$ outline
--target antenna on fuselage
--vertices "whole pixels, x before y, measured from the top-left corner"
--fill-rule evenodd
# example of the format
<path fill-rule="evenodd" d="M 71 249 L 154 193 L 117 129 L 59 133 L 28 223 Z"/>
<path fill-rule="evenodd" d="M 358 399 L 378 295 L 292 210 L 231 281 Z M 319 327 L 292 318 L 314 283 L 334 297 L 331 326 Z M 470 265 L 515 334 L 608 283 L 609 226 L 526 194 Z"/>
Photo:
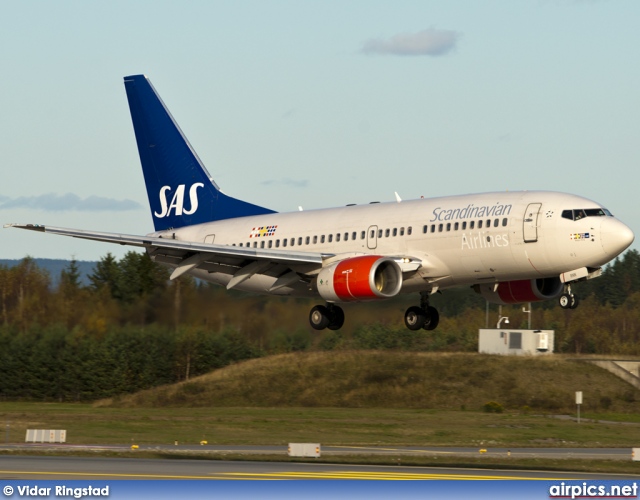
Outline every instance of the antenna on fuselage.
<path fill-rule="evenodd" d="M 401 203 L 402 199 L 401 198 L 397 192 L 394 192 L 397 203 Z"/>

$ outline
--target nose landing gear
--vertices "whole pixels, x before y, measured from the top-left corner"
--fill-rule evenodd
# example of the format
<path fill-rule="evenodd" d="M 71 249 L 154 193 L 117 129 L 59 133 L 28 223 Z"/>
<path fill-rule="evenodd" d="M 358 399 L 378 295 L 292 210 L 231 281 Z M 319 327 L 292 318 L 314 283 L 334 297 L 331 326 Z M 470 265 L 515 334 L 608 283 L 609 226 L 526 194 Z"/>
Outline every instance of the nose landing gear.
<path fill-rule="evenodd" d="M 566 284 L 563 294 L 559 298 L 559 303 L 562 309 L 574 309 L 578 307 L 579 301 L 578 297 L 571 292 L 571 286 Z"/>

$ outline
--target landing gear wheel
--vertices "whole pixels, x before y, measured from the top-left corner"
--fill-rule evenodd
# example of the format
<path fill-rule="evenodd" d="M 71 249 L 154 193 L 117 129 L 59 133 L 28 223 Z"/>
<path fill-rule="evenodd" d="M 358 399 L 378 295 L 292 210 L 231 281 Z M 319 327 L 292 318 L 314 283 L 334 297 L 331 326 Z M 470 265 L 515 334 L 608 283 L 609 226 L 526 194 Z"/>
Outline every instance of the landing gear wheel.
<path fill-rule="evenodd" d="M 328 309 L 330 320 L 328 327 L 331 330 L 339 330 L 343 326 L 345 318 L 344 312 L 342 308 L 338 306 L 332 305 Z"/>
<path fill-rule="evenodd" d="M 420 330 L 424 326 L 427 319 L 426 313 L 421 307 L 415 306 L 410 306 L 405 313 L 404 321 L 407 328 L 414 331 Z"/>
<path fill-rule="evenodd" d="M 312 308 L 310 312 L 309 319 L 310 325 L 316 330 L 322 330 L 326 328 L 330 325 L 331 321 L 329 310 L 326 306 L 319 305 Z"/>
<path fill-rule="evenodd" d="M 559 300 L 559 304 L 563 309 L 567 309 L 571 308 L 572 300 L 572 296 L 569 294 L 565 293 L 560 296 Z"/>
<path fill-rule="evenodd" d="M 571 309 L 575 309 L 577 308 L 579 304 L 579 300 L 577 296 L 575 295 L 571 295 L 571 300 L 569 308 Z"/>
<path fill-rule="evenodd" d="M 424 330 L 434 330 L 438 326 L 439 322 L 439 314 L 436 308 L 429 306 L 426 310 L 426 319 L 423 326 Z"/>

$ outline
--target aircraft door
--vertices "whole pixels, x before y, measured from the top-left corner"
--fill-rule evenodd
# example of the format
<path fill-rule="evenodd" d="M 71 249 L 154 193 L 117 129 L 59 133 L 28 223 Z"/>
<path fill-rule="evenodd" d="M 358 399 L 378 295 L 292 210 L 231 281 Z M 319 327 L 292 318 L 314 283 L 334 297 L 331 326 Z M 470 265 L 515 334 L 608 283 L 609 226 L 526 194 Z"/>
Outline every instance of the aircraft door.
<path fill-rule="evenodd" d="M 540 208 L 542 204 L 540 203 L 530 203 L 527 207 L 524 215 L 523 224 L 524 243 L 537 242 L 538 238 L 538 224 Z"/>
<path fill-rule="evenodd" d="M 367 245 L 369 249 L 375 249 L 377 246 L 377 236 L 378 226 L 371 226 L 368 228 L 367 237 Z"/>

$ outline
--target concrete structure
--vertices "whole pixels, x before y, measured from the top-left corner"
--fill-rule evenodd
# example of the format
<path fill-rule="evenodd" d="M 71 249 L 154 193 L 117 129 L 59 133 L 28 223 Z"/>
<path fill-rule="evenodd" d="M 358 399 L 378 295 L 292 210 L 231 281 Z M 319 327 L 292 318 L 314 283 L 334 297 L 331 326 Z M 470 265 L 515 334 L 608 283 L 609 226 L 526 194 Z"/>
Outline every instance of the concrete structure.
<path fill-rule="evenodd" d="M 25 442 L 42 443 L 66 443 L 66 430 L 54 430 L 32 429 L 27 429 L 26 434 Z"/>
<path fill-rule="evenodd" d="M 640 361 L 634 360 L 623 360 L 601 359 L 578 359 L 581 361 L 593 364 L 610 372 L 640 390 L 640 378 L 639 374 L 640 368 Z"/>
<path fill-rule="evenodd" d="M 288 456 L 293 457 L 308 457 L 319 458 L 321 455 L 321 448 L 319 443 L 290 443 L 288 449 Z"/>
<path fill-rule="evenodd" d="M 479 329 L 479 345 L 478 352 L 492 354 L 531 355 L 552 354 L 554 349 L 554 330 L 527 330 L 505 329 Z"/>

